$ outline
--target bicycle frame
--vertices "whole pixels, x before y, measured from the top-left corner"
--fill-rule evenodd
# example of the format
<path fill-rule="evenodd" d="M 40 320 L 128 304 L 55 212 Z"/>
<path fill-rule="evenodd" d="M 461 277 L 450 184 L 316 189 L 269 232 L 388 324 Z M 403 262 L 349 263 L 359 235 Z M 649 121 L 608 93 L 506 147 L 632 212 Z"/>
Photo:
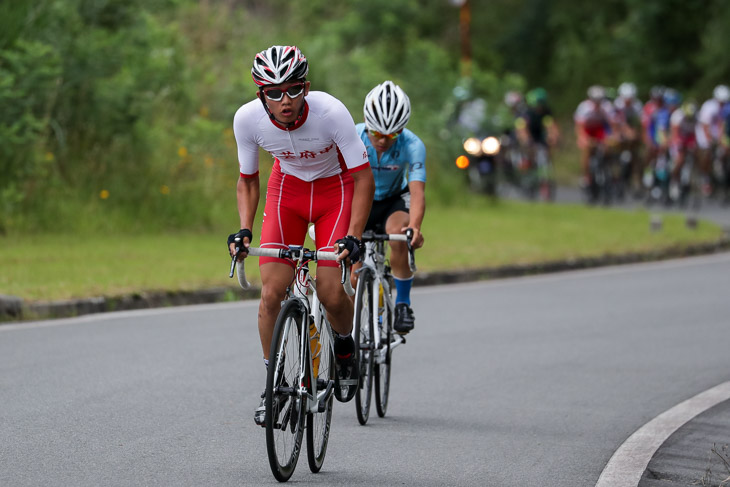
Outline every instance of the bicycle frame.
<path fill-rule="evenodd" d="M 299 354 L 301 367 L 299 372 L 300 384 L 295 392 L 298 397 L 306 397 L 307 413 L 319 413 L 320 402 L 330 394 L 334 386 L 333 380 L 329 382 L 322 390 L 318 390 L 319 385 L 314 372 L 313 358 L 311 353 L 307 354 L 307 349 L 310 345 L 310 340 L 303 337 L 309 337 L 308 324 L 313 320 L 316 330 L 315 334 L 327 333 L 332 338 L 331 326 L 326 318 L 326 313 L 316 291 L 316 281 L 312 278 L 309 267 L 309 262 L 313 260 L 335 260 L 337 256 L 334 252 L 311 251 L 300 246 L 290 245 L 288 249 L 276 249 L 248 248 L 248 254 L 255 256 L 266 256 L 291 259 L 295 264 L 295 275 L 291 285 L 287 288 L 286 297 L 282 304 L 288 300 L 294 299 L 298 301 L 302 310 L 299 349 Z M 347 293 L 351 295 L 355 292 L 350 285 L 349 272 L 349 266 L 342 265 L 342 283 Z M 239 285 L 244 289 L 248 289 L 250 285 L 245 276 L 245 268 L 242 261 L 237 264 Z M 329 340 L 329 347 L 334 348 L 333 340 Z M 308 383 L 312 392 L 307 391 Z M 317 353 L 322 354 L 322 347 Z M 291 321 L 286 327 L 292 326 Z M 310 360 L 304 360 L 308 355 Z M 281 349 L 276 353 L 282 353 Z"/>
<path fill-rule="evenodd" d="M 318 383 L 314 368 L 314 361 L 316 357 L 307 352 L 311 339 L 308 326 L 312 320 L 316 329 L 315 336 L 325 333 L 333 335 L 322 305 L 316 293 L 316 282 L 312 277 L 308 265 L 308 261 L 301 261 L 301 253 L 299 258 L 296 262 L 295 278 L 292 285 L 287 290 L 287 299 L 295 299 L 300 302 L 302 311 L 299 354 L 301 367 L 299 372 L 300 382 L 297 392 L 297 396 L 306 397 L 307 413 L 319 413 L 320 402 L 330 394 L 334 386 L 334 381 L 330 381 L 322 390 L 318 389 Z M 323 351 L 321 346 L 316 354 L 320 355 Z M 333 341 L 329 340 L 328 347 L 333 347 Z M 304 360 L 308 356 L 310 360 Z M 288 326 L 292 326 L 291 321 Z M 307 386 L 309 381 L 309 390 Z"/>
<path fill-rule="evenodd" d="M 379 290 L 382 285 L 383 291 L 383 306 L 387 307 L 388 315 L 392 317 L 395 311 L 395 306 L 392 296 L 392 290 L 386 275 L 385 243 L 383 239 L 364 241 L 365 247 L 365 255 L 363 265 L 372 271 L 374 278 L 373 292 L 369 298 L 373 301 L 369 304 L 371 310 L 377 310 L 381 307 L 379 301 L 380 297 Z M 381 346 L 382 339 L 381 335 L 382 329 L 378 319 L 382 317 L 382 312 L 372 313 L 374 336 L 374 359 L 376 364 L 381 364 L 386 360 L 385 351 Z M 394 334 L 390 346 L 391 350 L 405 342 L 404 336 Z M 386 235 L 389 240 L 400 240 L 407 241 L 407 235 Z M 416 266 L 412 263 L 412 268 Z"/>

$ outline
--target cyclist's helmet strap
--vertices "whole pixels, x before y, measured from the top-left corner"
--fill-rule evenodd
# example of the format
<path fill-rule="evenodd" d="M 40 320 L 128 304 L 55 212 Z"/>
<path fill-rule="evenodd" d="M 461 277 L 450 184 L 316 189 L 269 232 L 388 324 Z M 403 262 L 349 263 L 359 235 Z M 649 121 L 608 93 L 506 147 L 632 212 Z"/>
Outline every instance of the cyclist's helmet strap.
<path fill-rule="evenodd" d="M 388 80 L 378 85 L 367 94 L 364 105 L 364 117 L 367 128 L 385 134 L 391 134 L 399 132 L 406 126 L 409 120 L 411 112 L 411 108 L 409 98 L 402 89 L 391 81 Z"/>

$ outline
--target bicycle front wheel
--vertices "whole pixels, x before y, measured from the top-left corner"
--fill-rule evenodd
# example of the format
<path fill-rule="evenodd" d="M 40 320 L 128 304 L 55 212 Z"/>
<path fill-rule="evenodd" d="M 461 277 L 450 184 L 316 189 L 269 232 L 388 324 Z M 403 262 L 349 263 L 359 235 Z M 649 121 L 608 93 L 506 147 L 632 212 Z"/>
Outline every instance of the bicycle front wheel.
<path fill-rule="evenodd" d="M 364 426 L 368 420 L 372 395 L 374 360 L 374 350 L 375 344 L 373 331 L 373 295 L 374 281 L 372 271 L 364 267 L 358 279 L 354 315 L 355 319 L 353 333 L 358 346 L 357 350 L 360 369 L 360 379 L 355 400 L 357 416 L 359 423 Z"/>
<path fill-rule="evenodd" d="M 282 482 L 287 481 L 293 473 L 300 453 L 305 423 L 306 398 L 299 393 L 300 375 L 301 368 L 300 341 L 302 337 L 302 304 L 294 300 L 289 300 L 284 304 L 275 324 L 269 358 L 265 398 L 266 404 L 266 418 L 265 422 L 267 451 L 271 470 L 276 479 Z"/>
<path fill-rule="evenodd" d="M 392 355 L 391 344 L 393 333 L 392 299 L 389 293 L 384 293 L 383 299 L 387 301 L 384 305 L 382 314 L 379 321 L 380 344 L 375 354 L 376 356 L 374 372 L 376 408 L 379 417 L 384 417 L 387 410 L 389 395 L 391 364 L 391 357 Z M 387 276 L 390 284 L 390 289 L 394 289 L 394 282 L 391 276 Z"/>
<path fill-rule="evenodd" d="M 316 365 L 315 378 L 318 392 L 321 396 L 318 400 L 318 412 L 307 414 L 307 449 L 308 461 L 311 472 L 316 473 L 320 471 L 324 461 L 328 443 L 333 406 L 335 371 L 334 352 L 331 332 L 328 327 L 324 327 L 319 333 L 319 346 L 311 347 L 312 360 Z"/>

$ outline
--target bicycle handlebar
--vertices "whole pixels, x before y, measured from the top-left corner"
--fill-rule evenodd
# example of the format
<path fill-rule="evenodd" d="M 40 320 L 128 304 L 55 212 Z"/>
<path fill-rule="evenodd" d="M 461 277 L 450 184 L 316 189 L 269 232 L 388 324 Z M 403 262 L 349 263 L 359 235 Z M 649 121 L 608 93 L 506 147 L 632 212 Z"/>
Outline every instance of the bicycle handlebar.
<path fill-rule="evenodd" d="M 402 241 L 406 242 L 408 250 L 408 261 L 411 272 L 416 272 L 417 268 L 415 262 L 415 250 L 412 246 L 413 231 L 411 228 L 407 228 L 405 234 L 377 234 L 371 231 L 367 231 L 363 233 L 362 240 L 363 242 L 372 241 Z"/>
<path fill-rule="evenodd" d="M 339 255 L 336 252 L 311 250 L 298 246 L 291 246 L 286 249 L 274 249 L 251 247 L 248 248 L 248 255 L 279 258 L 295 260 L 330 261 L 336 261 Z M 240 250 L 237 246 L 236 253 L 232 258 L 231 269 L 228 277 L 233 278 L 234 267 L 237 271 L 239 284 L 242 289 L 246 290 L 250 288 L 250 284 L 247 280 L 245 274 L 245 259 L 241 261 L 237 261 L 237 256 Z M 355 292 L 350 281 L 350 265 L 342 263 L 340 266 L 342 270 L 341 283 L 346 292 L 349 296 L 353 296 Z"/>

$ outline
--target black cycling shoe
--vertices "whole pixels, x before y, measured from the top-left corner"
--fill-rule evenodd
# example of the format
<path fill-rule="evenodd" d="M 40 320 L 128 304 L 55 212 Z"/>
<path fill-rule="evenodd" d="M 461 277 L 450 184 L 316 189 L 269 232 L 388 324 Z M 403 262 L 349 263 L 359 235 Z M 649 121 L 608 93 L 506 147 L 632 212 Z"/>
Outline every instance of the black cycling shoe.
<path fill-rule="evenodd" d="M 357 391 L 359 376 L 359 372 L 357 364 L 357 357 L 355 351 L 355 343 L 351 336 L 345 339 L 335 337 L 335 362 L 336 368 L 334 393 L 337 400 L 341 402 L 348 402 L 354 397 Z"/>
<path fill-rule="evenodd" d="M 411 308 L 405 303 L 398 303 L 396 306 L 395 313 L 394 330 L 398 333 L 404 335 L 410 332 L 414 328 L 415 322 L 414 314 Z"/>

